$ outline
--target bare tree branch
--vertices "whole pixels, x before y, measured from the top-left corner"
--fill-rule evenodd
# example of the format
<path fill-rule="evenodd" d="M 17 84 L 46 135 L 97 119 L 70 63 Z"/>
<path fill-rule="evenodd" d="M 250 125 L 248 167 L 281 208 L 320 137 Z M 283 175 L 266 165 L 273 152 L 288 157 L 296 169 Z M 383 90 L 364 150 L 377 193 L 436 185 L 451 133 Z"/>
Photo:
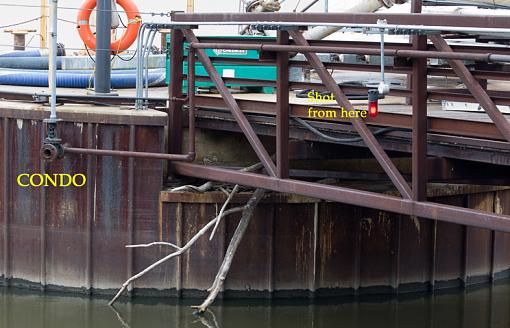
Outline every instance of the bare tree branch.
<path fill-rule="evenodd" d="M 213 229 L 209 238 L 209 240 L 212 240 L 219 225 L 221 221 L 222 215 L 228 205 L 239 188 L 239 185 L 235 185 L 235 186 L 229 195 L 227 199 L 220 210 L 219 214 L 218 215 L 219 219 L 217 220 L 215 225 Z"/>
<path fill-rule="evenodd" d="M 209 190 L 214 186 L 214 182 L 210 181 L 207 182 L 198 187 L 191 185 L 187 185 L 178 187 L 171 189 L 172 192 L 187 191 L 194 191 L 198 192 L 203 193 Z"/>
<path fill-rule="evenodd" d="M 169 246 L 179 250 L 182 248 L 172 243 L 166 242 L 151 242 L 153 243 L 146 244 L 128 245 L 124 246 L 127 248 L 146 248 L 154 246 L 162 245 L 163 246 Z"/>
<path fill-rule="evenodd" d="M 207 309 L 213 302 L 222 288 L 229 271 L 232 261 L 236 253 L 238 247 L 254 213 L 256 207 L 267 191 L 263 189 L 256 189 L 256 190 L 244 208 L 241 219 L 231 240 L 222 263 L 219 269 L 211 288 L 209 289 L 210 293 L 204 302 L 199 306 L 194 306 L 198 313 L 202 314 L 207 311 Z"/>
<path fill-rule="evenodd" d="M 118 310 L 113 306 L 109 307 L 113 310 L 116 315 L 117 318 L 123 328 L 131 328 L 127 322 L 124 319 Z"/>
<path fill-rule="evenodd" d="M 140 278 L 158 266 L 167 261 L 177 256 L 179 256 L 185 252 L 203 235 L 211 228 L 213 227 L 216 221 L 220 219 L 219 215 L 208 223 L 188 241 L 186 245 L 185 245 L 177 251 L 168 255 L 154 263 L 149 266 L 137 274 L 129 278 L 122 286 L 118 292 L 115 296 L 109 303 L 109 305 L 113 305 L 115 302 L 132 282 Z M 235 213 L 243 211 L 245 207 L 238 207 L 225 211 L 222 216 L 226 216 Z"/>
<path fill-rule="evenodd" d="M 207 311 L 211 316 L 212 321 L 208 318 L 205 315 L 201 314 L 198 316 L 198 320 L 193 323 L 198 322 L 199 322 L 204 326 L 208 328 L 220 328 L 220 326 L 213 311 L 209 309 Z"/>

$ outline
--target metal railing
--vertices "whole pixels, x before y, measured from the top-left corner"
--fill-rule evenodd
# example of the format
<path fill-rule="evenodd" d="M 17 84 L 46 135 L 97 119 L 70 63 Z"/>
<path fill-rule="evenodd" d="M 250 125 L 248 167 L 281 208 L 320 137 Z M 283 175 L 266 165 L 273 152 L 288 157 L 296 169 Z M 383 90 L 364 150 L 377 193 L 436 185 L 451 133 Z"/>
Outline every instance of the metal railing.
<path fill-rule="evenodd" d="M 172 24 L 147 24 L 142 27 L 137 48 L 139 59 L 137 91 L 137 109 L 149 105 L 144 62 L 154 38 L 154 31 L 161 28 L 171 29 L 168 145 L 167 154 L 137 153 L 131 152 L 65 148 L 67 152 L 97 155 L 110 155 L 171 160 L 170 168 L 174 174 L 239 184 L 282 192 L 287 192 L 420 217 L 510 232 L 510 216 L 427 202 L 426 198 L 427 178 L 427 140 L 428 136 L 427 97 L 480 103 L 495 124 L 493 133 L 510 143 L 510 124 L 497 108 L 498 103 L 510 104 L 510 93 L 486 91 L 477 79 L 489 79 L 510 80 L 510 73 L 479 69 L 469 70 L 462 60 L 473 60 L 477 62 L 510 62 L 510 49 L 506 47 L 469 47 L 448 45 L 441 34 L 452 32 L 460 33 L 510 32 L 510 21 L 497 17 L 460 18 L 452 15 L 399 14 L 395 15 L 365 14 L 344 15 L 338 14 L 244 14 L 190 14 L 174 13 Z M 328 25 L 332 21 L 339 26 L 360 26 L 415 35 L 411 44 L 385 44 L 384 55 L 405 59 L 401 66 L 385 67 L 385 71 L 412 75 L 412 89 L 391 89 L 389 94 L 412 99 L 411 135 L 412 143 L 412 180 L 410 185 L 399 171 L 368 126 L 381 121 L 366 121 L 356 118 L 349 121 L 365 145 L 372 153 L 400 193 L 401 197 L 289 179 L 289 120 L 294 114 L 289 99 L 289 90 L 296 87 L 326 90 L 333 93 L 339 106 L 349 111 L 355 110 L 347 95 L 348 91 L 369 92 L 367 87 L 337 85 L 327 68 L 371 71 L 378 72 L 381 68 L 376 65 L 358 65 L 339 63 L 324 63 L 316 53 L 325 52 L 380 55 L 380 45 L 376 44 L 306 40 L 300 30 L 301 25 Z M 222 97 L 205 101 L 215 101 L 228 110 L 263 165 L 265 173 L 249 173 L 176 161 L 191 161 L 194 157 L 195 109 L 202 104 L 195 94 L 196 81 L 211 81 Z M 247 105 L 233 96 L 226 84 L 238 82 L 276 86 L 277 100 L 269 111 L 275 118 L 276 164 L 271 158 L 243 109 Z M 204 42 L 193 33 L 198 25 L 251 24 L 277 30 L 278 37 L 272 41 L 221 39 Z M 215 67 L 214 62 L 276 66 L 277 81 L 267 81 L 221 77 Z M 459 77 L 466 87 L 465 92 L 447 89 L 427 90 L 427 74 Z M 260 51 L 259 60 L 209 58 L 204 49 L 242 49 Z M 313 68 L 322 80 L 321 84 L 289 81 L 289 66 Z M 187 108 L 190 144 L 188 155 L 182 155 L 183 119 Z M 433 69 L 427 67 L 427 58 L 441 58 L 448 62 L 450 69 Z M 433 22 L 439 18 L 456 26 L 418 26 L 426 22 Z M 195 60 L 199 60 L 208 75 L 199 77 L 195 74 Z M 298 61 L 289 57 L 289 53 L 301 52 L 307 61 Z M 379 19 L 388 19 L 388 25 L 372 24 Z M 187 96 L 183 94 L 184 79 L 188 82 Z M 184 75 L 184 63 L 187 58 L 189 71 Z M 185 41 L 188 45 L 188 56 L 184 50 Z M 269 22 L 267 17 L 274 17 L 276 22 Z M 417 25 L 407 24 L 413 19 Z M 493 24 L 496 28 L 487 28 L 488 24 Z"/>

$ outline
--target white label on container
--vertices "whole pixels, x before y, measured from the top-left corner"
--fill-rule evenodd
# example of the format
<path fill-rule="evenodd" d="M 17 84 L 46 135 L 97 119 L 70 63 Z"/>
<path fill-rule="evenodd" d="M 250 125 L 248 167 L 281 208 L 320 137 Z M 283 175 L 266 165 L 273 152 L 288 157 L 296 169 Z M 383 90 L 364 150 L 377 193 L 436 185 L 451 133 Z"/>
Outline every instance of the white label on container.
<path fill-rule="evenodd" d="M 222 75 L 223 73 L 223 77 L 228 78 L 235 78 L 235 69 L 224 69 Z"/>

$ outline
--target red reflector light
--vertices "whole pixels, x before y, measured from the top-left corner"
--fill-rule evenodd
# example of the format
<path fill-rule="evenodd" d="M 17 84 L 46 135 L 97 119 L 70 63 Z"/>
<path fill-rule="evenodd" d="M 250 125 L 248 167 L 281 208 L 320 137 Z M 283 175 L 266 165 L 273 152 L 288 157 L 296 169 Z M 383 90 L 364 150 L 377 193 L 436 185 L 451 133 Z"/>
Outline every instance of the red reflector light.
<path fill-rule="evenodd" d="M 376 101 L 374 102 L 370 102 L 369 105 L 369 116 L 372 117 L 376 117 L 378 114 L 378 102 Z"/>

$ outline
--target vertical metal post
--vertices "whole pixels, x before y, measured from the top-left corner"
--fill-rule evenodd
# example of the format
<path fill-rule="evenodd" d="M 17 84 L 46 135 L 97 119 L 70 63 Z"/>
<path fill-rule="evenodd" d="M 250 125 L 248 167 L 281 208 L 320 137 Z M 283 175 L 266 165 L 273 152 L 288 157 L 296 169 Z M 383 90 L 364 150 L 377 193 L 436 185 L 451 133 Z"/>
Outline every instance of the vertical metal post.
<path fill-rule="evenodd" d="M 324 11 L 326 14 L 329 10 L 329 2 L 328 0 L 324 0 Z"/>
<path fill-rule="evenodd" d="M 413 200 L 420 201 L 425 201 L 427 196 L 427 97 L 427 58 L 414 58 L 412 68 L 412 128 L 412 190 Z M 427 36 L 417 35 L 412 37 L 413 47 L 414 50 L 427 50 Z M 422 0 L 413 0 L 412 4 L 413 12 L 421 12 Z"/>
<path fill-rule="evenodd" d="M 96 64 L 94 85 L 96 94 L 108 94 L 111 90 L 111 65 L 110 58 L 111 52 L 110 48 L 111 38 L 111 32 L 110 34 L 112 17 L 111 12 L 111 0 L 98 0 L 97 2 L 96 45 L 96 54 L 95 58 Z"/>
<path fill-rule="evenodd" d="M 186 12 L 189 13 L 193 13 L 194 11 L 194 0 L 187 0 L 187 8 Z"/>
<path fill-rule="evenodd" d="M 411 13 L 421 13 L 422 9 L 422 0 L 412 0 L 411 3 Z M 412 74 L 408 74 L 407 77 L 407 81 L 406 85 L 408 89 L 412 89 Z M 406 100 L 406 104 L 411 106 L 412 102 L 412 97 L 407 97 Z M 410 37 L 411 45 L 413 42 L 413 36 Z"/>
<path fill-rule="evenodd" d="M 170 105 L 168 111 L 169 122 L 168 129 L 168 153 L 176 154 L 180 154 L 182 149 L 182 127 L 183 85 L 183 68 L 184 52 L 183 48 L 184 40 L 184 36 L 181 29 L 172 29 L 171 33 L 170 48 L 170 76 L 169 93 Z"/>
<path fill-rule="evenodd" d="M 277 52 L 277 79 L 276 83 L 277 93 L 277 101 L 276 106 L 277 110 L 276 115 L 276 145 L 277 177 L 282 178 L 289 178 L 289 150 L 288 152 L 289 142 L 289 57 L 287 52 Z M 283 30 L 278 32 L 277 37 L 277 43 L 280 45 L 287 45 L 289 41 L 289 36 L 288 32 Z"/>
<path fill-rule="evenodd" d="M 57 58 L 57 25 L 58 13 L 57 8 L 58 4 L 58 0 L 51 0 L 50 6 L 51 10 L 51 44 L 49 54 L 49 73 L 48 78 L 51 97 L 50 101 L 51 109 L 50 119 L 49 123 L 55 123 L 57 119 L 56 108 L 56 80 Z"/>
<path fill-rule="evenodd" d="M 188 154 L 195 153 L 195 126 L 196 104 L 195 95 L 196 83 L 195 70 L 196 64 L 195 51 L 190 47 L 188 50 L 188 70 L 187 74 L 188 88 L 188 142 L 189 145 Z"/>
<path fill-rule="evenodd" d="M 41 15 L 39 32 L 40 38 L 40 48 L 45 49 L 47 46 L 47 27 L 48 9 L 47 0 L 41 0 L 41 2 L 40 15 Z"/>

